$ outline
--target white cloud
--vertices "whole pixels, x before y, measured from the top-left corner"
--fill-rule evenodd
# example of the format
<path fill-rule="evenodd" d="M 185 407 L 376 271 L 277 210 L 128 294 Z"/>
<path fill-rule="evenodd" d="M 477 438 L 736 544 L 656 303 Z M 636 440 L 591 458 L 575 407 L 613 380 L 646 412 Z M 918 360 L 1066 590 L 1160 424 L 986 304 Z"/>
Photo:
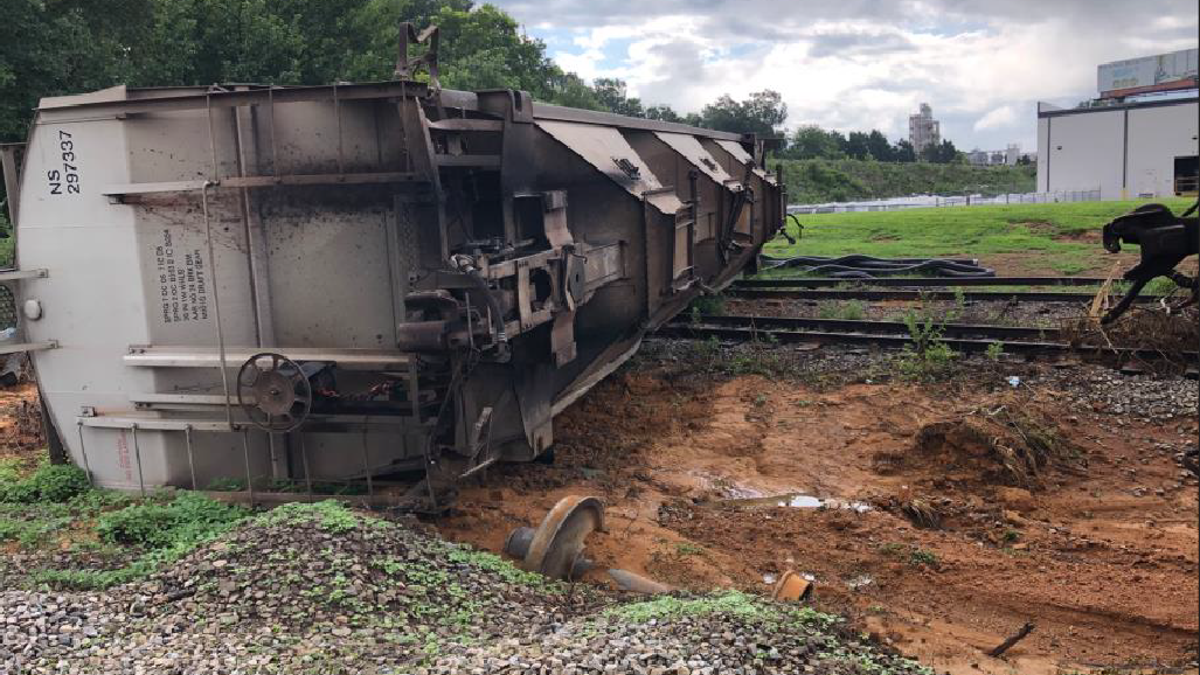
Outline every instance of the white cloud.
<path fill-rule="evenodd" d="M 738 98 L 769 87 L 781 93 L 789 109 L 788 128 L 811 124 L 846 130 L 877 128 L 895 138 L 907 133 L 907 117 L 922 102 L 929 102 L 943 123 L 943 135 L 962 147 L 1001 147 L 1009 141 L 1031 146 L 1035 137 L 1035 101 L 1045 99 L 1070 104 L 1095 95 L 1095 66 L 1108 60 L 1195 46 L 1198 20 L 1194 0 L 1146 0 L 1137 15 L 1158 17 L 1129 32 L 1130 6 L 1118 0 L 1010 0 L 998 3 L 987 0 L 806 0 L 803 4 L 761 0 L 654 0 L 499 0 L 520 20 L 571 32 L 574 40 L 560 41 L 551 54 L 560 65 L 586 78 L 618 77 L 627 81 L 630 93 L 650 103 L 668 103 L 681 112 L 696 111 L 726 93 Z"/>
<path fill-rule="evenodd" d="M 1018 114 L 1015 108 L 1010 105 L 1006 105 L 993 109 L 978 119 L 972 128 L 977 131 L 993 129 L 997 129 L 1010 126 L 1017 122 Z"/>

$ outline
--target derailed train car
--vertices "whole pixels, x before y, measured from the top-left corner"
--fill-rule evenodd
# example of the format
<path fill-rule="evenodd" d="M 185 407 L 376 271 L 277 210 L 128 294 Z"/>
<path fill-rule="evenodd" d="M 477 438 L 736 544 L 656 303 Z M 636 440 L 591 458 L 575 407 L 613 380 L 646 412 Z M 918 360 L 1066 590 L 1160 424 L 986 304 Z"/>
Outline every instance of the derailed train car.
<path fill-rule="evenodd" d="M 763 147 L 753 137 L 537 103 L 521 91 L 460 92 L 399 78 L 392 82 L 304 87 L 119 88 L 42 100 L 18 172 L 10 160 L 19 268 L 5 274 L 21 313 L 18 338 L 6 351 L 29 350 L 56 441 L 103 486 L 134 490 L 166 485 L 204 487 L 219 479 L 246 479 L 252 485 L 359 479 L 424 467 L 429 498 L 437 499 L 439 487 L 497 461 L 530 461 L 552 447 L 554 417 L 636 351 L 641 339 L 701 294 L 721 289 L 750 264 L 782 224 L 785 196 L 777 178 L 763 170 Z"/>

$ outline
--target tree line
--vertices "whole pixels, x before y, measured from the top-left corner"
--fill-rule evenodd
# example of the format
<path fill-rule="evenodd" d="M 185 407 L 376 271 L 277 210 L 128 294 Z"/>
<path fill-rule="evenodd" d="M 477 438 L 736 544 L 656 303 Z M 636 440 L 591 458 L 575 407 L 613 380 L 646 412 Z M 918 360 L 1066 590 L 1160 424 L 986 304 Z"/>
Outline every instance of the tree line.
<path fill-rule="evenodd" d="M 39 97 L 82 92 L 123 84 L 134 86 L 170 86 L 241 82 L 310 85 L 342 81 L 378 81 L 392 78 L 400 21 L 410 21 L 421 27 L 434 24 L 440 27 L 439 80 L 444 87 L 465 90 L 507 88 L 524 90 L 543 102 L 743 132 L 769 135 L 786 120 L 786 108 L 777 92 L 761 92 L 739 102 L 725 95 L 698 113 L 682 115 L 665 105 L 646 104 L 628 94 L 623 80 L 601 78 L 590 84 L 574 73 L 564 71 L 548 57 L 544 42 L 526 37 L 513 17 L 492 5 L 476 5 L 470 0 L 104 0 L 0 0 L 0 140 L 23 140 Z"/>
<path fill-rule="evenodd" d="M 944 140 L 939 144 L 926 146 L 919 153 L 906 138 L 892 143 L 878 129 L 867 132 L 855 131 L 845 134 L 835 130 L 825 130 L 817 126 L 809 125 L 800 127 L 790 138 L 786 148 L 779 153 L 780 157 L 790 159 L 853 159 L 903 163 L 921 161 L 944 164 L 965 162 L 965 157 L 955 146 L 952 141 Z"/>
<path fill-rule="evenodd" d="M 89 91 L 119 84 L 134 86 L 168 86 L 242 82 L 309 85 L 343 81 L 378 81 L 392 78 L 400 21 L 411 21 L 421 27 L 433 24 L 440 26 L 440 82 L 449 89 L 511 88 L 525 90 L 539 101 L 769 137 L 780 136 L 788 110 L 778 91 L 764 90 L 739 101 L 725 94 L 698 112 L 680 114 L 667 105 L 646 103 L 629 95 L 625 81 L 601 77 L 590 83 L 552 62 L 542 41 L 526 37 L 513 17 L 489 4 L 477 5 L 471 0 L 104 0 L 0 0 L 0 135 L 0 141 L 23 141 L 39 97 Z M 805 125 L 775 151 L 778 158 L 871 158 L 883 162 L 954 162 L 961 156 L 949 140 L 918 155 L 904 139 L 893 145 L 879 131 L 842 133 Z"/>

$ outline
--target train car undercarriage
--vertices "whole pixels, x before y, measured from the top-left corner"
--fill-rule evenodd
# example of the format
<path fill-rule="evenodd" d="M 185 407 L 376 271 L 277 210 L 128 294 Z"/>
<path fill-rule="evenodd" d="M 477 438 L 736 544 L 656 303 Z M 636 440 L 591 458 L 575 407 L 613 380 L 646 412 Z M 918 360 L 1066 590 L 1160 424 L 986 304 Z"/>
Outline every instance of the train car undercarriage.
<path fill-rule="evenodd" d="M 753 137 L 537 103 L 521 91 L 456 92 L 412 80 L 402 62 L 395 82 L 307 87 L 239 85 L 206 88 L 114 89 L 42 100 L 18 171 L 9 157 L 19 268 L 4 275 L 18 297 L 20 338 L 7 351 L 30 350 L 53 430 L 68 454 L 102 486 L 130 490 L 242 480 L 247 488 L 364 479 L 413 469 L 428 472 L 420 497 L 445 502 L 444 488 L 498 461 L 530 461 L 552 447 L 553 417 L 634 353 L 644 334 L 669 320 L 697 296 L 723 288 L 748 266 L 783 223 L 785 198 L 777 178 L 763 170 L 763 145 Z"/>

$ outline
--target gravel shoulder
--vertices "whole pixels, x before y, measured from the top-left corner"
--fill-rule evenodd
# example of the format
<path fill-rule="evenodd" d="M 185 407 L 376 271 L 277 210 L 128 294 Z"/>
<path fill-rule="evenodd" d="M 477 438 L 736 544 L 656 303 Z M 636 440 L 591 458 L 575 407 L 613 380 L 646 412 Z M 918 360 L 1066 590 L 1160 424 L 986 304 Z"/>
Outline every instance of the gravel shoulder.
<path fill-rule="evenodd" d="M 44 590 L 0 591 L 0 673 L 494 673 L 623 673 L 687 675 L 851 672 L 848 667 L 902 674 L 927 672 L 915 664 L 865 642 L 835 617 L 734 592 L 644 598 L 623 596 L 585 585 L 570 586 L 521 571 L 495 555 L 444 541 L 415 521 L 394 521 L 325 502 L 286 505 L 253 517 L 146 578 L 99 592 L 51 592 Z"/>

